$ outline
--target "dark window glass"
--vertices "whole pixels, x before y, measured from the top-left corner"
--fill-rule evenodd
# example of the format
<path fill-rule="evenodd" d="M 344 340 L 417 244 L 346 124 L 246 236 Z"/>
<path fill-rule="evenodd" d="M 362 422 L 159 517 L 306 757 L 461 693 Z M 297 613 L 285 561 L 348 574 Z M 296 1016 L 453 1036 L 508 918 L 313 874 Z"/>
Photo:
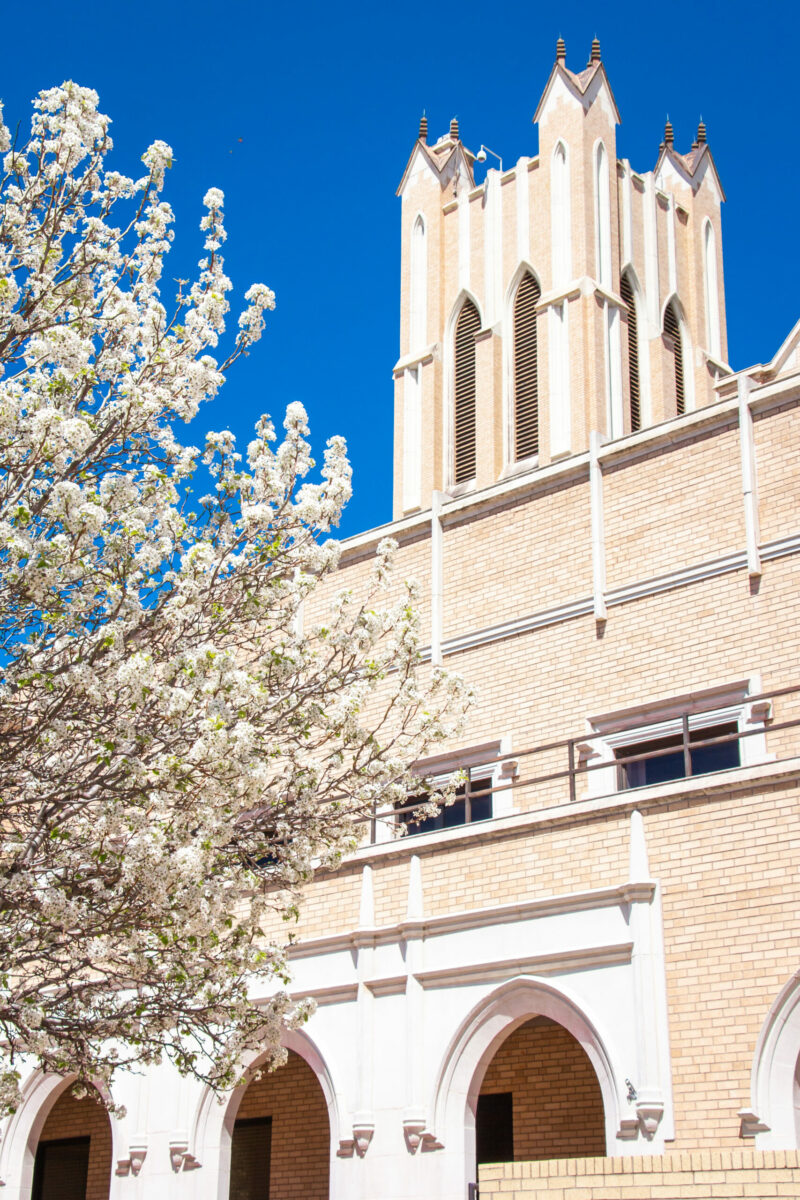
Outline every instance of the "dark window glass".
<path fill-rule="evenodd" d="M 476 1155 L 478 1164 L 498 1162 L 514 1162 L 513 1127 L 513 1101 L 512 1092 L 495 1094 L 479 1095 L 476 1118 Z"/>
<path fill-rule="evenodd" d="M 237 1120 L 234 1125 L 231 1155 L 230 1200 L 269 1200 L 270 1155 L 271 1147 L 271 1117 Z"/>
<path fill-rule="evenodd" d="M 630 756 L 654 754 L 659 751 L 667 751 L 651 758 L 644 758 L 637 762 L 620 763 L 620 787 L 631 788 L 661 783 L 686 777 L 681 734 L 671 736 L 627 745 L 616 752 L 617 759 L 624 759 Z M 714 745 L 689 749 L 693 776 L 734 768 L 740 766 L 740 746 L 738 741 L 730 741 Z M 711 727 L 692 730 L 689 736 L 690 744 L 737 733 L 738 728 L 735 722 Z"/>
<path fill-rule="evenodd" d="M 492 807 L 491 782 L 489 778 L 470 780 L 469 813 L 467 809 L 466 785 L 461 785 L 456 792 L 456 798 L 452 805 L 442 807 L 436 816 L 425 818 L 418 822 L 414 819 L 414 811 L 399 812 L 399 820 L 407 825 L 407 831 L 410 836 L 492 819 Z M 402 808 L 408 808 L 416 802 L 425 802 L 426 796 L 408 797 Z M 473 793 L 486 793 L 473 796 Z"/>
<path fill-rule="evenodd" d="M 32 1200 L 86 1200 L 86 1193 L 90 1146 L 90 1137 L 39 1142 L 36 1152 Z"/>

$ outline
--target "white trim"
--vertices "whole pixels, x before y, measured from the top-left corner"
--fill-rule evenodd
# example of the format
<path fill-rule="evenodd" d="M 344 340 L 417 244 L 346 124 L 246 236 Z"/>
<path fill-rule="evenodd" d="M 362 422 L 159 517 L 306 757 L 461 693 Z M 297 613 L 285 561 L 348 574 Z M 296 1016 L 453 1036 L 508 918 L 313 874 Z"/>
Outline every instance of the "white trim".
<path fill-rule="evenodd" d="M 469 199 L 465 191 L 461 191 L 457 200 L 458 222 L 458 283 L 461 290 L 469 289 L 470 284 L 470 259 L 471 255 Z"/>
<path fill-rule="evenodd" d="M 747 565 L 750 578 L 759 578 L 762 572 L 759 551 L 759 542 L 760 536 L 753 417 L 749 401 L 752 381 L 746 376 L 740 376 L 737 387 L 739 410 L 739 423 L 742 489 L 745 523 Z"/>
<path fill-rule="evenodd" d="M 403 510 L 408 511 L 420 507 L 422 492 L 422 382 L 421 378 L 422 366 L 418 366 L 405 369 L 403 381 L 402 484 Z"/>
<path fill-rule="evenodd" d="M 552 305 L 548 310 L 549 411 L 550 457 L 569 454 L 571 448 L 571 399 L 568 313 L 569 303 L 565 300 L 560 304 Z"/>

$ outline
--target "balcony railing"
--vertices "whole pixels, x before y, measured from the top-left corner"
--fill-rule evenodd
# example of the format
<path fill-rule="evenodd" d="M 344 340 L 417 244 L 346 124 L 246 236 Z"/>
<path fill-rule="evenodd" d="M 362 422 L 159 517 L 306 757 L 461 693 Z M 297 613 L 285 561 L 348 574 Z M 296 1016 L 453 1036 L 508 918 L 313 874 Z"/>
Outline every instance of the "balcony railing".
<path fill-rule="evenodd" d="M 800 752 L 800 739 L 785 734 L 800 727 L 800 715 L 765 716 L 754 729 L 734 727 L 730 731 L 703 737 L 704 729 L 692 728 L 692 721 L 709 717 L 694 707 L 671 713 L 667 723 L 662 716 L 660 724 L 680 722 L 680 734 L 647 734 L 633 726 L 628 731 L 630 745 L 638 744 L 634 752 L 614 751 L 613 756 L 594 763 L 586 760 L 592 755 L 592 745 L 603 741 L 603 733 L 591 733 L 547 742 L 508 754 L 500 754 L 465 772 L 463 787 L 459 789 L 459 801 L 464 800 L 464 826 L 473 822 L 472 803 L 492 796 L 493 802 L 506 791 L 514 795 L 513 811 L 530 811 L 624 790 L 632 790 L 645 784 L 631 782 L 630 766 L 682 755 L 682 766 L 669 780 L 685 779 L 751 764 L 742 761 L 741 746 L 753 736 L 765 739 L 769 759 L 784 759 Z M 752 711 L 754 705 L 764 705 L 766 712 L 780 702 L 792 712 L 790 697 L 797 697 L 800 710 L 800 684 L 754 695 L 744 695 L 739 703 Z M 370 823 L 370 843 L 376 843 L 379 822 L 402 820 L 413 830 L 411 819 L 422 801 L 413 799 L 389 813 L 375 811 L 363 820 Z M 599 771 L 615 772 L 614 786 L 590 793 L 581 791 L 581 785 Z M 717 767 L 706 765 L 716 757 L 707 751 L 736 745 L 738 762 Z M 511 762 L 516 769 L 515 776 L 499 783 L 486 784 L 485 777 L 500 763 L 507 768 Z M 713 726 L 734 725 L 730 718 L 719 718 Z M 647 743 L 666 742 L 670 744 L 643 749 Z M 534 773 L 526 774 L 519 767 L 523 762 Z M 536 773 L 537 764 L 548 763 L 548 768 Z M 698 761 L 706 764 L 698 770 Z"/>

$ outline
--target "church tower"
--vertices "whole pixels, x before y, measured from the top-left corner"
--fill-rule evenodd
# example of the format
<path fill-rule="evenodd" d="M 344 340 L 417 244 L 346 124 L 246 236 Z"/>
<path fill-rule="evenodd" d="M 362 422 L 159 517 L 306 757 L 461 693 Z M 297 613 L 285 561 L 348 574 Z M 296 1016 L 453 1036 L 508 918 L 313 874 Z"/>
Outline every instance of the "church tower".
<path fill-rule="evenodd" d="M 510 170 L 489 169 L 482 184 L 474 184 L 475 155 L 463 145 L 456 119 L 441 139 L 429 145 L 425 116 L 398 190 L 402 202 L 401 350 L 395 369 L 395 518 L 429 507 L 435 490 L 456 496 L 587 450 L 592 432 L 610 442 L 715 401 L 714 382 L 728 373 L 719 206 L 724 198 L 702 121 L 689 153 L 678 153 L 668 120 L 654 169 L 640 174 L 617 154 L 616 130 L 620 117 L 595 38 L 587 66 L 577 73 L 567 68 L 564 42 L 559 38 L 555 62 L 534 117 L 539 129 L 539 155 L 520 158 Z"/>

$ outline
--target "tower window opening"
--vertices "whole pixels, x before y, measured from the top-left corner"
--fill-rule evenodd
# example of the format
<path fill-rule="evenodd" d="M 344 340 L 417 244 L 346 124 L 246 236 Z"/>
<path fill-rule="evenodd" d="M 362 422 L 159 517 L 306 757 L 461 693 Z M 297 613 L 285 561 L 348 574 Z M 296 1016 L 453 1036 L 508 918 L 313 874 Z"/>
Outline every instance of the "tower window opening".
<path fill-rule="evenodd" d="M 681 416 L 685 411 L 685 399 L 684 370 L 681 333 L 679 322 L 674 306 L 671 301 L 666 308 L 664 319 L 664 332 L 671 345 L 674 363 L 676 413 Z"/>
<path fill-rule="evenodd" d="M 454 416 L 454 482 L 458 484 L 472 480 L 476 473 L 476 389 L 475 336 L 480 327 L 480 319 L 474 304 L 468 300 L 464 304 L 457 320 L 455 332 L 455 393 Z"/>
<path fill-rule="evenodd" d="M 641 429 L 641 396 L 638 345 L 638 332 L 635 300 L 631 283 L 627 276 L 623 274 L 620 285 L 620 294 L 626 306 L 627 314 L 628 346 L 629 400 L 630 424 L 631 433 Z"/>
<path fill-rule="evenodd" d="M 537 305 L 541 295 L 540 287 L 532 275 L 526 273 L 520 282 L 514 304 L 514 451 L 515 459 L 519 460 L 538 453 L 539 445 L 538 364 Z"/>

